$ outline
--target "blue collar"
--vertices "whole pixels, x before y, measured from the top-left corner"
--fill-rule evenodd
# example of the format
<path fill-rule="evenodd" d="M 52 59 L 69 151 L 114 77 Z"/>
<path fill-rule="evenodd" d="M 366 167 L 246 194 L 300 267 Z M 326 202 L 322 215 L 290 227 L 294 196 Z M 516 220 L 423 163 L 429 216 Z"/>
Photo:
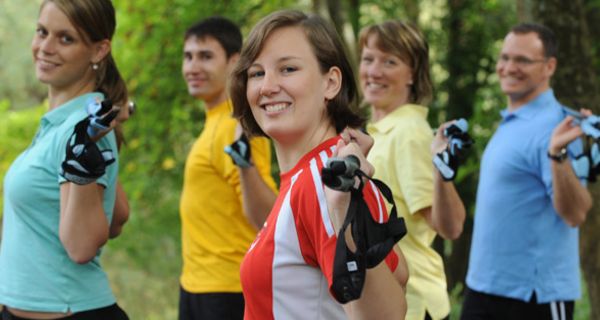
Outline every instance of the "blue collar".
<path fill-rule="evenodd" d="M 503 121 L 506 121 L 510 119 L 515 117 L 520 118 L 527 120 L 533 119 L 537 114 L 547 107 L 549 107 L 556 99 L 553 93 L 553 89 L 548 89 L 529 102 L 512 112 L 508 110 L 508 107 L 504 109 L 500 112 Z"/>
<path fill-rule="evenodd" d="M 56 125 L 62 123 L 66 119 L 74 112 L 79 109 L 86 106 L 88 100 L 98 98 L 103 99 L 103 94 L 96 92 L 87 93 L 70 100 L 67 102 L 48 112 L 42 117 L 42 121 L 48 123 L 52 125 Z"/>

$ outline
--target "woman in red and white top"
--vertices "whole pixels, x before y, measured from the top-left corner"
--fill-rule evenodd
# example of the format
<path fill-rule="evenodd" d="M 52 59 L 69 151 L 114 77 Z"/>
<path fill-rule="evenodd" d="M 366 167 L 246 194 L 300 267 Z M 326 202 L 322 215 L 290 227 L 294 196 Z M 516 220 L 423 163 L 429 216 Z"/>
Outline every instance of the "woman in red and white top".
<path fill-rule="evenodd" d="M 361 298 L 343 305 L 336 302 L 330 292 L 337 237 L 350 202 L 350 194 L 332 190 L 323 186 L 320 172 L 329 157 L 355 155 L 360 161 L 362 171 L 371 174 L 373 170 L 357 143 L 340 137 L 340 133 L 347 127 L 360 127 L 365 120 L 354 111 L 357 99 L 357 90 L 350 64 L 335 30 L 321 18 L 296 11 L 285 10 L 276 12 L 262 19 L 253 29 L 241 53 L 240 60 L 233 73 L 230 91 L 234 107 L 234 116 L 238 117 L 248 135 L 264 135 L 272 138 L 281 172 L 281 184 L 279 196 L 265 224 L 247 253 L 240 270 L 245 301 L 245 319 L 403 319 L 406 311 L 404 288 L 408 275 L 405 263 L 400 252 L 391 252 L 382 263 L 367 271 Z M 387 219 L 386 207 L 378 190 L 368 181 L 363 190 L 364 197 L 373 217 L 381 223 Z M 346 239 L 351 248 L 354 244 L 354 239 L 347 234 Z"/>

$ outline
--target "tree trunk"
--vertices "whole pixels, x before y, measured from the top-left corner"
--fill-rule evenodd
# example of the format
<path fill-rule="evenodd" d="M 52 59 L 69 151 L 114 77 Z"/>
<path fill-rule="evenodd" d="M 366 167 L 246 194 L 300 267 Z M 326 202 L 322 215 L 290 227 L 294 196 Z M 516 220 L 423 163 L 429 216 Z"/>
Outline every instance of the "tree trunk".
<path fill-rule="evenodd" d="M 532 7 L 531 0 L 518 0 L 516 1 L 517 7 L 517 13 L 518 21 L 521 22 L 528 22 L 532 20 L 532 16 L 531 7 Z"/>
<path fill-rule="evenodd" d="M 560 45 L 558 56 L 558 68 L 554 77 L 553 87 L 557 96 L 561 102 L 575 108 L 585 107 L 593 110 L 595 114 L 600 113 L 600 99 L 597 81 L 598 76 L 591 67 L 593 63 L 590 36 L 583 4 L 581 0 L 564 1 L 560 0 L 537 0 L 532 11 L 537 20 L 551 28 L 555 32 Z M 600 182 L 589 186 L 595 203 L 587 218 L 586 222 L 581 226 L 580 249 L 582 267 L 588 288 L 591 310 L 590 319 L 600 319 L 600 235 L 600 206 L 597 200 L 600 199 Z"/>
<path fill-rule="evenodd" d="M 419 1 L 417 0 L 403 0 L 402 3 L 405 12 L 408 19 L 418 25 L 419 13 L 420 13 L 419 6 Z"/>
<path fill-rule="evenodd" d="M 448 93 L 447 107 L 445 111 L 445 120 L 463 118 L 468 119 L 472 117 L 478 91 L 485 84 L 485 80 L 478 79 L 478 73 L 493 74 L 493 68 L 489 65 L 483 66 L 481 62 L 485 59 L 494 60 L 487 51 L 497 37 L 486 33 L 493 33 L 478 21 L 466 19 L 473 14 L 481 14 L 481 2 L 472 0 L 448 0 L 448 14 L 444 22 L 445 28 L 448 32 L 447 56 L 444 62 L 449 73 L 447 80 L 442 85 Z M 467 214 L 466 220 L 461 237 L 452 243 L 452 253 L 445 258 L 445 264 L 449 291 L 465 279 L 468 262 L 470 243 L 472 231 L 472 214 Z M 473 173 L 456 182 L 456 187 L 466 207 L 468 213 L 473 213 L 478 179 L 477 174 Z M 478 162 L 478 158 L 468 160 Z M 471 155 L 476 158 L 475 151 Z"/>

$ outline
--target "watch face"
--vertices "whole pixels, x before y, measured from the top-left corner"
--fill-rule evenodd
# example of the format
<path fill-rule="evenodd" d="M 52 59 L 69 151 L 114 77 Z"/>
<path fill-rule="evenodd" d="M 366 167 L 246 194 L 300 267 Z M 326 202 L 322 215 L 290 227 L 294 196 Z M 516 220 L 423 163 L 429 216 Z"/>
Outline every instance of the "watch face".
<path fill-rule="evenodd" d="M 559 152 L 556 154 L 551 154 L 549 150 L 548 153 L 548 157 L 553 160 L 560 162 L 561 162 L 567 158 L 568 157 L 566 148 L 561 148 Z"/>
<path fill-rule="evenodd" d="M 558 156 L 563 160 L 567 158 L 567 150 L 566 148 L 562 148 L 560 151 Z"/>

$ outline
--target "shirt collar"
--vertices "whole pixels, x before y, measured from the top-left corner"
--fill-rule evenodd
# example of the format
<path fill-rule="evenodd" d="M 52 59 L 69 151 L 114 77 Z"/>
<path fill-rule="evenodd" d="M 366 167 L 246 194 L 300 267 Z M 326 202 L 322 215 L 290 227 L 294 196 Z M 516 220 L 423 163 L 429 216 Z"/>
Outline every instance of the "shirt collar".
<path fill-rule="evenodd" d="M 231 101 L 229 98 L 221 103 L 212 108 L 208 109 L 206 109 L 206 116 L 208 117 L 219 114 L 226 113 L 232 114 L 233 111 Z"/>
<path fill-rule="evenodd" d="M 103 94 L 96 92 L 91 93 L 87 93 L 70 100 L 54 109 L 48 112 L 42 117 L 42 121 L 46 122 L 50 124 L 55 125 L 62 123 L 66 119 L 74 112 L 82 107 L 86 108 L 87 104 L 95 102 L 95 99 L 103 100 Z"/>
<path fill-rule="evenodd" d="M 383 118 L 376 122 L 370 122 L 367 126 L 368 132 L 379 132 L 386 133 L 393 129 L 398 123 L 399 119 L 412 116 L 416 116 L 425 119 L 427 118 L 428 110 L 426 107 L 414 104 L 407 104 L 399 107 L 393 111 Z"/>
<path fill-rule="evenodd" d="M 501 111 L 500 113 L 504 121 L 514 117 L 518 117 L 527 120 L 533 119 L 535 116 L 537 114 L 547 106 L 550 106 L 552 101 L 556 101 L 556 99 L 551 88 L 538 95 L 535 99 L 534 99 L 520 107 L 516 110 L 511 112 L 508 109 L 508 107 Z"/>

